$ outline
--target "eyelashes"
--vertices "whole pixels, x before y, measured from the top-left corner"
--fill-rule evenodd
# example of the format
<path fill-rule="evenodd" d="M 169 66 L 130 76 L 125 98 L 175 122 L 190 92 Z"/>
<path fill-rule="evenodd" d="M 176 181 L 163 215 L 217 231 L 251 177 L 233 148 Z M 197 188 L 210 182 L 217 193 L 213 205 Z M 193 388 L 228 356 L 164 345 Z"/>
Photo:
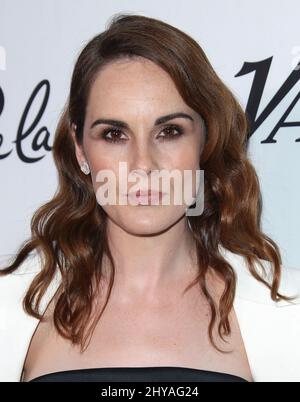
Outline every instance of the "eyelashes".
<path fill-rule="evenodd" d="M 118 128 L 106 128 L 100 134 L 101 138 L 110 143 L 123 143 L 127 141 L 127 136 L 126 138 L 122 138 L 122 134 L 125 134 Z M 184 131 L 180 126 L 176 125 L 168 125 L 161 131 L 158 137 L 161 141 L 170 140 L 174 140 L 180 137 L 184 134 Z M 163 133 L 163 135 L 160 134 Z"/>

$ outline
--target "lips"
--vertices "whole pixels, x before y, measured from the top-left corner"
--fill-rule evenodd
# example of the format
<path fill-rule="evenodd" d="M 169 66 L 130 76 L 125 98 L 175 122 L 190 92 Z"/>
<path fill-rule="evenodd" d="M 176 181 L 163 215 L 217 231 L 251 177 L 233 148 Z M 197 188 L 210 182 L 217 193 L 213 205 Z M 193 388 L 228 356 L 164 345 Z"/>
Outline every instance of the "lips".
<path fill-rule="evenodd" d="M 150 196 L 148 197 L 155 196 L 156 196 L 163 193 L 156 191 L 150 189 L 148 190 L 136 190 L 138 191 L 134 194 L 138 197 L 145 197 Z"/>
<path fill-rule="evenodd" d="M 165 193 L 162 193 L 162 192 L 149 189 L 150 190 L 140 190 L 140 189 L 135 192 L 132 192 L 128 193 L 128 199 L 138 203 L 141 204 L 150 204 L 159 202 L 162 198 Z"/>

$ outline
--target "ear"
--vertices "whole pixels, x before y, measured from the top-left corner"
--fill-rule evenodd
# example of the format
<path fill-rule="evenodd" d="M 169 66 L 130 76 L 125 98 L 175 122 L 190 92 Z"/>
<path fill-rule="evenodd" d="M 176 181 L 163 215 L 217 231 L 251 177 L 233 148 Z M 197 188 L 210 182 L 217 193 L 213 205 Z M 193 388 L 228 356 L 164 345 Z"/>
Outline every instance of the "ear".
<path fill-rule="evenodd" d="M 77 126 L 73 123 L 72 123 L 70 132 L 72 139 L 74 143 L 75 148 L 75 152 L 76 156 L 79 166 L 81 166 L 86 160 L 82 146 L 81 146 L 77 143 L 76 136 L 76 132 Z"/>

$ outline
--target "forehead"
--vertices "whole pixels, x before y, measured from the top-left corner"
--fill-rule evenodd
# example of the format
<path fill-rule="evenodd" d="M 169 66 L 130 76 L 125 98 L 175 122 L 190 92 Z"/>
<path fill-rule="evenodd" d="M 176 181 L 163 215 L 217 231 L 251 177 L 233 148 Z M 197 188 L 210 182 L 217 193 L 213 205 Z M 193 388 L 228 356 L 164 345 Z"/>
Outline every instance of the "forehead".
<path fill-rule="evenodd" d="M 101 114 L 122 113 L 122 111 L 129 113 L 139 113 L 148 114 L 152 111 L 156 113 L 173 111 L 178 108 L 193 112 L 183 100 L 170 76 L 161 68 L 151 61 L 144 58 L 140 58 L 132 60 L 123 60 L 115 61 L 105 67 L 98 73 L 90 91 L 87 108 L 87 118 L 92 118 L 101 111 Z"/>

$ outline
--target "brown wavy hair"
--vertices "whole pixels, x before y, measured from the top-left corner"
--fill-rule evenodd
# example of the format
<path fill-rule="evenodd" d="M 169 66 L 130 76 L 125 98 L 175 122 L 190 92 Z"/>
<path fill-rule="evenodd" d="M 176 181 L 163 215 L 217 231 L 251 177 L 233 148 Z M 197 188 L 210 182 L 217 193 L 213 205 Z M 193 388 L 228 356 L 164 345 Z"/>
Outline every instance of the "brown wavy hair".
<path fill-rule="evenodd" d="M 197 277 L 184 291 L 198 283 L 210 306 L 211 318 L 208 330 L 210 342 L 220 351 L 213 338 L 213 327 L 219 313 L 218 335 L 225 341 L 224 335 L 230 335 L 229 314 L 233 306 L 236 286 L 236 275 L 231 265 L 219 252 L 219 244 L 231 251 L 245 257 L 251 274 L 270 289 L 270 296 L 274 301 L 292 299 L 279 293 L 282 264 L 279 248 L 273 240 L 263 233 L 260 227 L 262 203 L 258 177 L 253 166 L 247 156 L 248 135 L 250 126 L 247 116 L 232 93 L 217 75 L 199 44 L 184 32 L 160 20 L 140 15 L 122 13 L 113 16 L 105 30 L 91 39 L 80 52 L 73 71 L 68 98 L 57 125 L 53 147 L 53 154 L 58 174 L 58 187 L 52 199 L 37 210 L 31 220 L 31 237 L 22 243 L 13 262 L 0 272 L 2 276 L 14 272 L 33 250 L 39 251 L 44 257 L 44 262 L 41 270 L 32 281 L 23 300 L 23 307 L 28 314 L 40 319 L 39 305 L 43 296 L 58 270 L 61 274 L 60 292 L 55 304 L 53 316 L 55 326 L 59 334 L 84 349 L 87 338 L 91 335 L 107 304 L 112 288 L 115 272 L 115 266 L 106 236 L 107 215 L 96 200 L 91 178 L 81 172 L 75 154 L 74 144 L 70 134 L 72 122 L 77 125 L 76 138 L 78 144 L 82 145 L 85 114 L 89 92 L 94 81 L 103 66 L 122 58 L 144 57 L 157 64 L 169 74 L 186 104 L 199 113 L 204 119 L 207 137 L 201 158 L 201 168 L 205 171 L 204 194 L 204 211 L 200 216 L 188 216 L 195 241 L 199 270 Z M 91 320 L 94 302 L 103 273 L 103 256 L 108 257 L 111 267 L 108 294 L 104 305 L 90 329 L 86 331 Z M 224 290 L 217 304 L 207 288 L 207 273 L 212 269 L 224 282 Z M 260 258 L 272 262 L 273 272 L 270 285 L 254 268 L 255 261 L 261 265 Z"/>

